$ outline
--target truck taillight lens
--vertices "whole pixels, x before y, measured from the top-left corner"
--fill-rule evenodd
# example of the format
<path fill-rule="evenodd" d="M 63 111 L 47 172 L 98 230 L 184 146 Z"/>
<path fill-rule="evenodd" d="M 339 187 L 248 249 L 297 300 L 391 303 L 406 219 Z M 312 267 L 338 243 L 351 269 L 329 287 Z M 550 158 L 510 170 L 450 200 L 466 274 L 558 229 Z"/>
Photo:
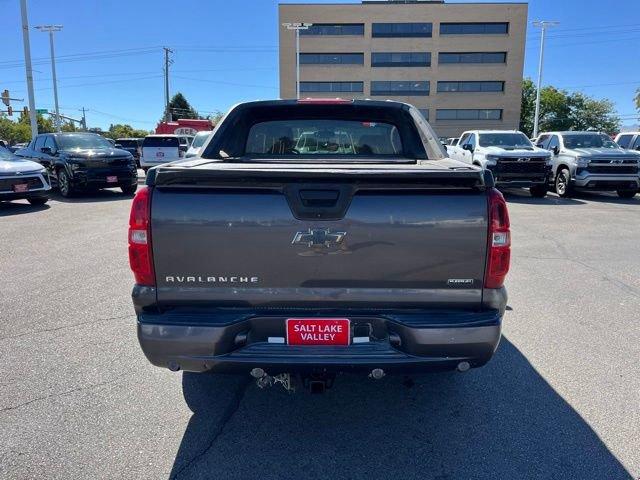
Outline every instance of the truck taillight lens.
<path fill-rule="evenodd" d="M 497 189 L 490 189 L 488 197 L 489 227 L 488 228 L 488 254 L 487 265 L 484 284 L 484 288 L 498 288 L 502 287 L 510 266 L 510 247 L 511 243 L 510 232 L 510 222 L 506 202 L 502 194 Z"/>
<path fill-rule="evenodd" d="M 133 200 L 130 216 L 128 238 L 130 267 L 133 272 L 135 278 L 135 282 L 140 285 L 151 286 L 155 286 L 155 277 L 151 246 L 150 213 L 150 209 L 151 191 L 147 186 L 138 190 Z"/>

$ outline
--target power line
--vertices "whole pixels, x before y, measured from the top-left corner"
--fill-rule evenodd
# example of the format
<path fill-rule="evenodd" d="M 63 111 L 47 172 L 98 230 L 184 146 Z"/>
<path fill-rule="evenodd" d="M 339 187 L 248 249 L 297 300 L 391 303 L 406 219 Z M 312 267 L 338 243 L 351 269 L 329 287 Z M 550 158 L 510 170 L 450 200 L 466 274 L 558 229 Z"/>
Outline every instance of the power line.
<path fill-rule="evenodd" d="M 211 83 L 233 86 L 253 88 L 257 88 L 278 89 L 278 87 L 272 86 L 262 85 L 248 84 L 244 84 L 232 82 L 211 80 L 198 78 L 193 78 L 174 75 L 173 79 L 174 78 L 185 80 L 200 82 Z"/>

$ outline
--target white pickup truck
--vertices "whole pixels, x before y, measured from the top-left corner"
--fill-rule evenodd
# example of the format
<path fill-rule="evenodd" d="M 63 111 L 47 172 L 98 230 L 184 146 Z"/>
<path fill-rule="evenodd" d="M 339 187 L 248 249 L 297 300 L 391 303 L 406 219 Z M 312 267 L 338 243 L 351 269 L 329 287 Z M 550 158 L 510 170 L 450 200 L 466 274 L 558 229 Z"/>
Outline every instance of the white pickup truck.
<path fill-rule="evenodd" d="M 476 130 L 463 132 L 456 146 L 446 146 L 450 158 L 481 167 L 492 171 L 497 187 L 529 187 L 533 197 L 544 197 L 548 190 L 548 178 L 550 167 L 550 152 L 534 146 L 524 133 L 517 131 Z"/>

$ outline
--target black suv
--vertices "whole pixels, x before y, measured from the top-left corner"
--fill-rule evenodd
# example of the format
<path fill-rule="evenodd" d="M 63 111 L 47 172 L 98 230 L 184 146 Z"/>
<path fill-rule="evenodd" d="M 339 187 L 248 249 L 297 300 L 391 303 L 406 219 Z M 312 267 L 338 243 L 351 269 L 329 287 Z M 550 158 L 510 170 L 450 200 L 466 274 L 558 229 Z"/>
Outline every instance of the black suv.
<path fill-rule="evenodd" d="M 116 148 L 120 148 L 127 151 L 132 154 L 136 162 L 137 167 L 140 168 L 140 163 L 139 163 L 143 139 L 144 138 L 119 138 L 115 140 L 116 144 Z"/>
<path fill-rule="evenodd" d="M 115 187 L 119 187 L 126 194 L 133 194 L 137 188 L 137 176 L 136 163 L 133 156 L 125 150 L 114 148 L 109 141 L 100 135 L 91 133 L 54 133 L 37 135 L 26 148 L 17 151 L 15 155 L 33 160 L 43 165 L 48 171 L 50 176 L 57 184 L 62 196 L 68 197 L 81 190 L 88 190 Z"/>

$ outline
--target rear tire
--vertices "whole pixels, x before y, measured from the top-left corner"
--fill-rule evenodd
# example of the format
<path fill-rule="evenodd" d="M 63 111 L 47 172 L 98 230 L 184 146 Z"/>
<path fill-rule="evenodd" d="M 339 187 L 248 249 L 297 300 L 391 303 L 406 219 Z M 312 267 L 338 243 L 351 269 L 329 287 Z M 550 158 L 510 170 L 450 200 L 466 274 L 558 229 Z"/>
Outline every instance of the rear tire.
<path fill-rule="evenodd" d="M 46 197 L 35 197 L 37 198 L 33 198 L 27 199 L 30 204 L 34 206 L 41 206 L 47 203 L 49 199 Z"/>
<path fill-rule="evenodd" d="M 532 197 L 537 198 L 543 198 L 547 195 L 548 189 L 547 185 L 535 185 L 530 187 L 530 193 Z"/>
<path fill-rule="evenodd" d="M 125 195 L 134 195 L 137 189 L 137 184 L 134 185 L 132 185 L 124 186 L 120 187 L 122 191 Z"/>
<path fill-rule="evenodd" d="M 555 186 L 556 192 L 560 197 L 565 198 L 570 197 L 572 193 L 572 189 L 570 177 L 570 173 L 568 169 L 564 168 L 565 169 L 560 170 L 556 176 L 555 182 Z"/>
<path fill-rule="evenodd" d="M 617 193 L 620 198 L 626 199 L 630 199 L 634 197 L 638 191 L 636 190 L 617 190 Z"/>

